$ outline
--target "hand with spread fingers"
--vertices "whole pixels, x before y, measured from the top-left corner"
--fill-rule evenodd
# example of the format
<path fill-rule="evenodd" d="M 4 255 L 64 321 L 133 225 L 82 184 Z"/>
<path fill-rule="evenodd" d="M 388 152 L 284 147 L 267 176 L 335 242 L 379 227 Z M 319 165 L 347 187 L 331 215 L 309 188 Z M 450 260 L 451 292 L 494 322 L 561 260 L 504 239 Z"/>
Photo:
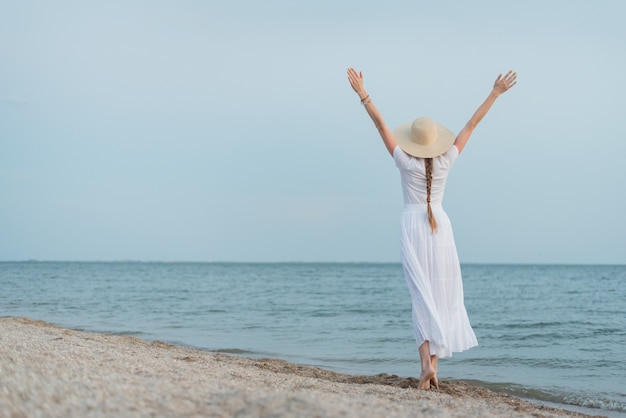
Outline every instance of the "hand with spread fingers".
<path fill-rule="evenodd" d="M 505 92 L 515 85 L 516 83 L 517 74 L 511 70 L 508 71 L 504 77 L 500 73 L 495 82 L 493 89 L 495 93 L 499 95 Z"/>

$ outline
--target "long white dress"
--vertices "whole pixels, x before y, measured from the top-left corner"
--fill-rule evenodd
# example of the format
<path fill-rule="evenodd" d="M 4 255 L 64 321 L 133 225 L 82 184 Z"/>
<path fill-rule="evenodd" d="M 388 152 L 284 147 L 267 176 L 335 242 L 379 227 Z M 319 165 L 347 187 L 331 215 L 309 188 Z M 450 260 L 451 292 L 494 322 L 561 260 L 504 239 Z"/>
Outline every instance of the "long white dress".
<path fill-rule="evenodd" d="M 404 206 L 401 218 L 401 252 L 403 269 L 412 301 L 412 321 L 414 334 L 418 347 L 425 341 L 429 341 L 430 353 L 441 358 L 451 356 L 453 352 L 461 352 L 478 345 L 476 337 L 471 327 L 464 303 L 463 286 L 460 265 L 450 221 L 442 206 L 443 195 L 448 174 L 458 156 L 458 151 L 455 145 L 446 153 L 433 159 L 433 178 L 431 188 L 431 208 L 438 224 L 437 230 L 433 235 L 428 221 L 425 164 L 424 159 L 412 157 L 397 146 L 392 155 L 400 171 L 404 202 Z"/>

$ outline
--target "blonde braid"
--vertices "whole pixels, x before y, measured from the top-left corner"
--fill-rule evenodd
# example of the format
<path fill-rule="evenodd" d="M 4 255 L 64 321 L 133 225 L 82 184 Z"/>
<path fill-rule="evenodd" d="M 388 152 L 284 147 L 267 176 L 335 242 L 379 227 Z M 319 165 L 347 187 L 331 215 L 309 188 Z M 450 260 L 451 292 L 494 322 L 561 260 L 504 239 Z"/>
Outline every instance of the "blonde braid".
<path fill-rule="evenodd" d="M 431 205 L 431 191 L 433 172 L 433 158 L 425 158 L 425 166 L 427 185 L 427 210 L 429 223 L 433 234 L 437 231 L 438 225 L 436 221 L 432 212 Z"/>

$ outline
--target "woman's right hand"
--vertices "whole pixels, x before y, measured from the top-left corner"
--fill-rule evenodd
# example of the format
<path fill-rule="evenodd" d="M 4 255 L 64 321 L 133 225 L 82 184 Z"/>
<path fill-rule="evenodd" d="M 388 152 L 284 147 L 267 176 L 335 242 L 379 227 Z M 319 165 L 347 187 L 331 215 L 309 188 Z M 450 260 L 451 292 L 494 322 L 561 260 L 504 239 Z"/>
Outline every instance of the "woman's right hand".
<path fill-rule="evenodd" d="M 349 67 L 347 71 L 349 81 L 353 89 L 357 94 L 362 101 L 367 97 L 367 93 L 365 90 L 363 83 L 363 77 L 362 72 L 357 73 L 352 67 Z"/>

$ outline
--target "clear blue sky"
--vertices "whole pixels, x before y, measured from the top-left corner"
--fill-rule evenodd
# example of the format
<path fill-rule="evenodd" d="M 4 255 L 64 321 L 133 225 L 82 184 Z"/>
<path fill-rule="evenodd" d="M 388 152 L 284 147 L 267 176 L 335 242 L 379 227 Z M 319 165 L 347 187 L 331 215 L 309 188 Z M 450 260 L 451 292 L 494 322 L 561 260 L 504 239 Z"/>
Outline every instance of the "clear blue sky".
<path fill-rule="evenodd" d="M 512 68 L 518 72 L 518 85 L 500 99 L 475 132 L 449 178 L 444 205 L 452 221 L 461 262 L 584 263 L 626 263 L 626 164 L 622 161 L 626 152 L 626 58 L 625 1 L 576 1 L 474 2 L 270 1 L 0 1 L 0 260 L 44 259 L 49 260 L 316 261 L 399 261 L 398 231 L 402 201 L 398 172 L 347 80 L 345 70 L 350 65 L 364 72 L 366 87 L 391 127 L 427 114 L 457 132 L 488 93 L 497 74 Z"/>

